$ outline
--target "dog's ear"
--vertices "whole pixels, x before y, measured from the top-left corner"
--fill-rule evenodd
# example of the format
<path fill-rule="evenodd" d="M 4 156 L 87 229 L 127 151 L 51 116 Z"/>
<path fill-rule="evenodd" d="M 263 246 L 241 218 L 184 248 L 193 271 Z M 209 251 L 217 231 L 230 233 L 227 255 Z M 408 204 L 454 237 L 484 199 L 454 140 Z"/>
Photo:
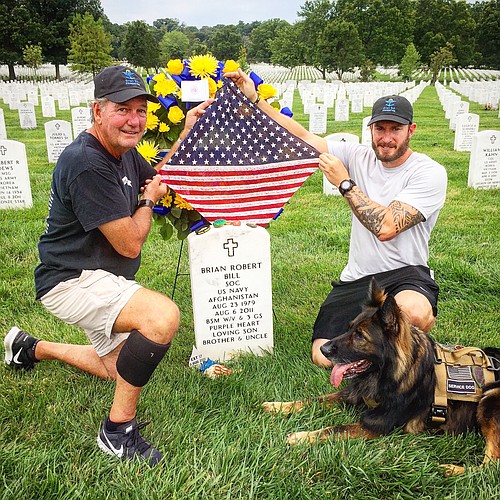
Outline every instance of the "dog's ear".
<path fill-rule="evenodd" d="M 392 295 L 387 295 L 383 304 L 380 310 L 380 318 L 384 325 L 384 330 L 388 333 L 392 335 L 397 335 L 399 331 L 399 321 L 401 312 L 398 305 L 397 305 L 396 301 Z"/>
<path fill-rule="evenodd" d="M 368 297 L 369 299 L 367 305 L 372 307 L 381 308 L 386 298 L 385 290 L 379 287 L 378 283 L 374 277 L 372 277 L 370 282 L 369 289 Z"/>

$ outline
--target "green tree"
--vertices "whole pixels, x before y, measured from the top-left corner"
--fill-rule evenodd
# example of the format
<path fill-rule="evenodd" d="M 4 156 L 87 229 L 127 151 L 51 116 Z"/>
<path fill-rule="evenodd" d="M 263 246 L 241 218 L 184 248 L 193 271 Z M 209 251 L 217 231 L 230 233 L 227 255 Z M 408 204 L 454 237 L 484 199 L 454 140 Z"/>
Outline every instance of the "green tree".
<path fill-rule="evenodd" d="M 470 6 L 463 0 L 418 0 L 416 14 L 416 25 L 414 35 L 414 43 L 424 63 L 430 63 L 431 56 L 448 42 L 453 45 L 458 64 L 462 66 L 467 66 L 473 63 L 476 57 L 476 51 L 475 36 L 476 24 L 473 18 Z"/>
<path fill-rule="evenodd" d="M 335 7 L 335 16 L 340 19 L 351 22 L 356 26 L 364 48 L 366 56 L 377 64 L 389 66 L 397 64 L 403 56 L 407 45 L 413 41 L 413 34 L 415 23 L 415 13 L 414 0 L 338 0 Z"/>
<path fill-rule="evenodd" d="M 272 52 L 270 43 L 276 36 L 278 30 L 290 24 L 282 19 L 271 19 L 262 23 L 251 32 L 248 51 L 248 56 L 251 61 L 270 63 L 271 62 Z"/>
<path fill-rule="evenodd" d="M 243 39 L 237 27 L 233 25 L 226 26 L 222 26 L 217 28 L 210 37 L 207 44 L 210 52 L 218 59 L 222 61 L 229 59 L 237 60 L 239 56 L 241 48 L 243 47 Z"/>
<path fill-rule="evenodd" d="M 366 82 L 373 80 L 376 68 L 376 65 L 369 59 L 365 59 L 361 66 L 360 71 L 360 77 L 361 81 Z"/>
<path fill-rule="evenodd" d="M 105 33 L 101 19 L 95 21 L 91 14 L 87 14 L 83 15 L 77 14 L 70 26 L 70 33 L 69 37 L 70 45 L 68 60 L 71 70 L 81 73 L 91 73 L 93 77 L 101 70 L 111 64 L 114 61 L 110 54 L 112 50 L 110 35 Z"/>
<path fill-rule="evenodd" d="M 416 49 L 414 44 L 410 43 L 407 48 L 404 56 L 399 66 L 399 73 L 402 78 L 407 81 L 412 79 L 412 75 L 418 68 L 420 64 L 420 55 Z"/>
<path fill-rule="evenodd" d="M 430 69 L 432 77 L 431 84 L 434 85 L 437 80 L 439 73 L 442 69 L 446 67 L 455 65 L 457 61 L 453 52 L 453 46 L 449 43 L 447 43 L 446 46 L 442 47 L 434 52 L 431 56 Z"/>
<path fill-rule="evenodd" d="M 317 45 L 318 47 L 318 56 L 317 60 L 320 66 L 328 71 L 335 71 L 341 81 L 345 72 L 352 71 L 357 65 L 361 66 L 364 59 L 364 51 L 361 40 L 356 27 L 353 23 L 341 20 L 333 20 L 328 22 L 321 32 Z"/>
<path fill-rule="evenodd" d="M 483 65 L 493 68 L 500 68 L 500 0 L 491 0 L 487 2 L 478 2 L 471 6 L 471 11 L 477 25 L 476 37 L 477 47 L 479 53 L 478 62 Z"/>
<path fill-rule="evenodd" d="M 70 45 L 69 39 L 70 29 L 70 25 L 75 15 L 89 13 L 96 19 L 103 17 L 103 11 L 99 0 L 26 0 L 17 2 L 26 4 L 30 12 L 32 23 L 36 23 L 31 34 L 33 41 L 40 42 L 45 59 L 49 62 L 55 64 L 56 78 L 60 80 L 60 66 L 67 63 L 68 52 Z"/>
<path fill-rule="evenodd" d="M 287 68 L 291 68 L 303 64 L 305 59 L 304 52 L 304 48 L 302 40 L 302 35 L 304 28 L 304 22 L 300 21 L 291 25 L 288 24 L 277 30 L 275 38 L 270 41 L 271 54 L 271 63 L 277 65 L 283 66 Z"/>
<path fill-rule="evenodd" d="M 16 0 L 3 0 L 0 6 L 0 64 L 4 64 L 8 66 L 9 74 L 9 80 L 16 80 L 15 66 L 23 57 L 22 48 L 37 41 L 36 33 L 38 29 L 37 24 L 32 17 L 27 5 L 23 2 Z"/>
<path fill-rule="evenodd" d="M 42 46 L 38 45 L 31 44 L 26 46 L 23 50 L 23 58 L 27 65 L 34 70 L 35 77 L 37 69 L 41 66 L 43 60 L 43 56 L 41 47 Z"/>
<path fill-rule="evenodd" d="M 191 55 L 190 44 L 188 36 L 184 33 L 178 30 L 174 30 L 165 33 L 160 43 L 160 61 L 163 65 L 171 59 L 182 59 Z"/>
<path fill-rule="evenodd" d="M 126 25 L 127 29 L 123 44 L 123 53 L 128 62 L 133 65 L 148 68 L 153 68 L 157 69 L 160 65 L 158 44 L 156 42 L 153 29 L 143 21 L 132 21 Z"/>

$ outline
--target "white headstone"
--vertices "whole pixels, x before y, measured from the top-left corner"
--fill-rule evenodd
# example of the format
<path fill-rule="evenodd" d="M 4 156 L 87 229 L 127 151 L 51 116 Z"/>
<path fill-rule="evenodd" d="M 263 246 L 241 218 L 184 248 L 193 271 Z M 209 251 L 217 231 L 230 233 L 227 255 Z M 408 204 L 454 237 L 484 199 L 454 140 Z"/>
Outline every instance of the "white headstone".
<path fill-rule="evenodd" d="M 72 122 L 73 130 L 73 136 L 76 137 L 83 131 L 87 129 L 91 126 L 90 109 L 86 107 L 76 107 L 71 109 Z"/>
<path fill-rule="evenodd" d="M 4 113 L 3 109 L 0 108 L 0 140 L 4 140 L 8 138 L 7 137 L 5 122 Z"/>
<path fill-rule="evenodd" d="M 26 152 L 26 148 L 24 144 L 20 142 L 11 140 L 0 140 L 0 209 L 13 208 L 28 208 L 32 206 L 32 199 Z"/>
<path fill-rule="evenodd" d="M 37 124 L 34 106 L 31 102 L 21 102 L 19 104 L 18 111 L 20 126 L 21 129 L 33 129 L 37 128 Z"/>
<path fill-rule="evenodd" d="M 449 128 L 455 131 L 457 118 L 458 116 L 469 112 L 469 102 L 465 101 L 458 100 L 453 102 L 453 105 L 450 119 Z"/>
<path fill-rule="evenodd" d="M 42 109 L 42 116 L 45 117 L 55 117 L 56 115 L 55 101 L 53 96 L 49 95 L 42 95 L 41 99 Z"/>
<path fill-rule="evenodd" d="M 350 142 L 359 143 L 359 136 L 349 133 L 334 133 L 324 137 L 327 141 Z M 328 195 L 340 195 L 338 188 L 329 182 L 323 173 L 323 194 Z"/>
<path fill-rule="evenodd" d="M 363 95 L 361 94 L 356 94 L 352 96 L 351 96 L 350 100 L 351 104 L 351 112 L 354 113 L 362 113 L 363 111 L 363 102 L 364 104 Z"/>
<path fill-rule="evenodd" d="M 191 284 L 196 348 L 206 357 L 220 361 L 231 358 L 235 353 L 245 351 L 260 355 L 267 351 L 272 351 L 273 345 L 272 283 L 271 276 L 270 239 L 268 232 L 260 226 L 252 227 L 243 223 L 241 226 L 227 225 L 220 227 L 213 227 L 208 232 L 201 234 L 192 233 L 188 236 Z"/>
<path fill-rule="evenodd" d="M 45 130 L 48 159 L 49 163 L 56 163 L 61 153 L 72 141 L 72 131 L 70 122 L 62 120 L 53 120 L 45 123 Z"/>
<path fill-rule="evenodd" d="M 309 132 L 316 134 L 325 134 L 327 130 L 327 108 L 325 104 L 311 104 L 309 110 Z"/>
<path fill-rule="evenodd" d="M 479 115 L 470 113 L 466 113 L 457 116 L 455 128 L 454 149 L 456 151 L 471 151 L 473 138 L 477 133 L 479 129 Z"/>
<path fill-rule="evenodd" d="M 349 102 L 347 99 L 343 98 L 337 98 L 335 102 L 335 121 L 349 121 Z"/>
<path fill-rule="evenodd" d="M 371 130 L 367 123 L 371 120 L 371 115 L 363 118 L 362 125 L 361 143 L 365 145 L 371 146 L 372 142 Z"/>
<path fill-rule="evenodd" d="M 500 188 L 500 130 L 486 130 L 480 132 L 473 137 L 469 166 L 468 181 L 468 187 L 487 189 Z"/>

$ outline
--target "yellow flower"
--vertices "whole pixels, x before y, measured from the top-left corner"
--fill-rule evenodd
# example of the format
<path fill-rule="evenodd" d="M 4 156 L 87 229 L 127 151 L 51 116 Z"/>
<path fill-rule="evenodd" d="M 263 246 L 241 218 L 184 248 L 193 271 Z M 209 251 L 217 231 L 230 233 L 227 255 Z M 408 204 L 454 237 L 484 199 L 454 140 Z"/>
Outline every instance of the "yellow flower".
<path fill-rule="evenodd" d="M 239 66 L 239 65 L 236 61 L 232 60 L 227 60 L 222 71 L 223 71 L 224 75 L 227 72 L 234 72 L 238 70 Z"/>
<path fill-rule="evenodd" d="M 182 110 L 179 106 L 171 106 L 169 109 L 168 114 L 168 118 L 173 124 L 177 124 L 181 122 L 185 115 L 184 114 Z"/>
<path fill-rule="evenodd" d="M 173 59 L 168 62 L 166 68 L 169 73 L 173 75 L 177 75 L 181 74 L 184 68 L 184 65 L 180 59 Z"/>
<path fill-rule="evenodd" d="M 179 208 L 182 209 L 193 210 L 193 208 L 188 202 L 178 195 L 177 194 L 174 201 L 174 205 Z"/>
<path fill-rule="evenodd" d="M 175 92 L 178 90 L 178 87 L 174 80 L 168 79 L 160 79 L 160 81 L 157 81 L 154 88 L 156 95 L 166 96 Z"/>
<path fill-rule="evenodd" d="M 160 120 L 159 119 L 155 114 L 147 112 L 146 129 L 149 130 L 154 130 L 158 125 Z"/>
<path fill-rule="evenodd" d="M 172 193 L 170 189 L 171 188 L 169 188 L 165 196 L 160 200 L 160 204 L 168 208 L 169 207 L 172 205 L 173 198 L 172 197 Z"/>
<path fill-rule="evenodd" d="M 162 122 L 160 122 L 159 127 L 159 131 L 160 133 L 167 132 L 171 129 L 170 128 L 166 123 Z"/>
<path fill-rule="evenodd" d="M 210 54 L 203 55 L 193 56 L 189 63 L 190 73 L 192 76 L 203 79 L 211 76 L 215 76 L 218 63 L 217 58 Z"/>
<path fill-rule="evenodd" d="M 148 105 L 147 109 L 148 113 L 153 113 L 157 111 L 162 106 L 158 103 L 156 103 L 149 101 L 148 100 L 147 107 Z"/>
<path fill-rule="evenodd" d="M 136 146 L 137 150 L 150 165 L 154 159 L 155 161 L 158 157 L 159 149 L 152 141 L 144 140 Z"/>
<path fill-rule="evenodd" d="M 217 87 L 217 83 L 211 78 L 208 78 L 209 92 L 209 97 L 212 98 L 214 97 L 218 89 Z"/>
<path fill-rule="evenodd" d="M 268 84 L 260 84 L 257 89 L 259 96 L 264 100 L 275 96 L 277 93 L 277 91 L 272 85 Z"/>

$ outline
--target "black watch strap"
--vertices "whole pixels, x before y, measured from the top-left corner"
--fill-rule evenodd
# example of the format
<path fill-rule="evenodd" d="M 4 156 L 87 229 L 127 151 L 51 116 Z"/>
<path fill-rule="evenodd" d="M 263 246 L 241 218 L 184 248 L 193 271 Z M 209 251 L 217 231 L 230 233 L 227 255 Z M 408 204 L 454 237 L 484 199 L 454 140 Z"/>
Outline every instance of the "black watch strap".
<path fill-rule="evenodd" d="M 152 210 L 155 205 L 155 201 L 154 203 L 151 199 L 140 199 L 138 203 L 137 208 L 143 207 L 147 207 L 151 209 Z"/>
<path fill-rule="evenodd" d="M 343 196 L 353 188 L 357 184 L 351 179 L 346 179 L 342 181 L 338 187 L 339 193 Z"/>

